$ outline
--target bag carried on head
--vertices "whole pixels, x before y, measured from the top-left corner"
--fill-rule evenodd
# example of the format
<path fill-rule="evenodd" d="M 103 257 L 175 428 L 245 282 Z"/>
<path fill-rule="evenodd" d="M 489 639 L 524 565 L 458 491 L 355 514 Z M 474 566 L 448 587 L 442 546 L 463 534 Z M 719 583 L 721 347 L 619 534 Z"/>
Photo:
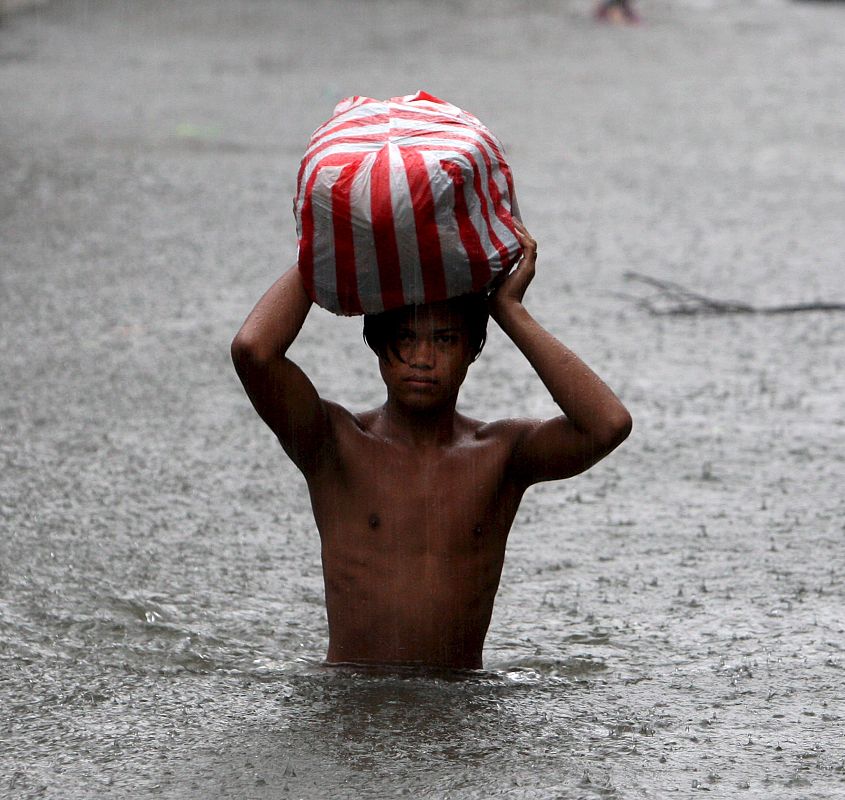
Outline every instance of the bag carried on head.
<path fill-rule="evenodd" d="M 405 305 L 434 302 L 486 289 L 497 275 L 510 269 L 522 252 L 514 232 L 513 217 L 518 217 L 511 173 L 498 140 L 475 116 L 424 92 L 383 101 L 357 96 L 339 102 L 331 118 L 313 133 L 299 170 L 294 208 L 299 244 L 298 263 L 307 292 L 316 303 L 337 314 L 376 313 Z"/>

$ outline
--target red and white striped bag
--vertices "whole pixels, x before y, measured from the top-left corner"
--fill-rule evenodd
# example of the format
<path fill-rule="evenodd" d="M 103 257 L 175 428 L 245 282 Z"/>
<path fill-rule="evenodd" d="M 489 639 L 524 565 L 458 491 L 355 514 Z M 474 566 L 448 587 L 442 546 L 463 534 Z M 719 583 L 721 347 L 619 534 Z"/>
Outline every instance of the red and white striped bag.
<path fill-rule="evenodd" d="M 307 292 L 316 303 L 337 314 L 375 313 L 405 305 L 434 302 L 487 288 L 496 275 L 511 268 L 522 251 L 514 232 L 513 216 L 518 217 L 511 172 L 497 138 L 474 116 L 425 92 L 383 101 L 357 96 L 340 101 L 330 119 L 314 132 L 300 166 L 294 207 L 299 245 L 298 262 Z"/>

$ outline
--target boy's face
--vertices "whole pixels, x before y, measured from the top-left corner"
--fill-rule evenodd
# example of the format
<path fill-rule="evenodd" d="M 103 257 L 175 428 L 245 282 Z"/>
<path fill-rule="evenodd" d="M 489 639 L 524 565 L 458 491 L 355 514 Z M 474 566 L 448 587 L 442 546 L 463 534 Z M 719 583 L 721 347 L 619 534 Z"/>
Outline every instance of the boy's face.
<path fill-rule="evenodd" d="M 407 308 L 397 327 L 394 340 L 395 348 L 387 347 L 387 359 L 380 359 L 380 369 L 390 396 L 406 404 L 422 408 L 433 407 L 452 399 L 460 389 L 472 359 L 468 332 L 464 320 L 449 309 L 445 302 Z"/>

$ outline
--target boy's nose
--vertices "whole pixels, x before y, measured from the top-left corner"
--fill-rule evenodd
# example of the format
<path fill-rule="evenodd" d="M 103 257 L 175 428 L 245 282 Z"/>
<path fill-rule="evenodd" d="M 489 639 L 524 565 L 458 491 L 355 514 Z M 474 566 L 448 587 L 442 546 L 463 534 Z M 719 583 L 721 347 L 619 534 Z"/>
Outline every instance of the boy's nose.
<path fill-rule="evenodd" d="M 432 368 L 434 365 L 434 358 L 435 350 L 432 341 L 425 338 L 415 340 L 409 363 L 410 366 L 420 368 Z"/>

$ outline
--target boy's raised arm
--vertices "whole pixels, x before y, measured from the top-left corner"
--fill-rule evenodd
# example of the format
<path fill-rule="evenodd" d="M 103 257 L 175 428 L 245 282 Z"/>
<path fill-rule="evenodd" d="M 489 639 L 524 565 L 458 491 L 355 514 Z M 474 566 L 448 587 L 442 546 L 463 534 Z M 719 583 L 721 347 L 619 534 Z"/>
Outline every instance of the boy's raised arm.
<path fill-rule="evenodd" d="M 535 273 L 536 243 L 521 224 L 516 225 L 524 250 L 522 259 L 490 298 L 490 314 L 531 363 L 564 415 L 549 420 L 526 424 L 516 443 L 511 463 L 513 478 L 527 486 L 540 481 L 561 479 L 584 471 L 609 453 L 628 436 L 632 424 L 630 414 L 616 396 L 583 361 L 541 326 L 524 307 L 522 299 Z"/>
<path fill-rule="evenodd" d="M 277 436 L 285 450 L 297 466 L 306 473 L 315 466 L 326 444 L 329 431 L 329 421 L 325 406 L 313 385 L 300 368 L 286 357 L 286 352 L 300 331 L 311 306 L 311 301 L 306 294 L 298 269 L 294 266 L 275 282 L 259 301 L 246 320 L 232 342 L 231 353 L 236 370 L 256 411 Z"/>

